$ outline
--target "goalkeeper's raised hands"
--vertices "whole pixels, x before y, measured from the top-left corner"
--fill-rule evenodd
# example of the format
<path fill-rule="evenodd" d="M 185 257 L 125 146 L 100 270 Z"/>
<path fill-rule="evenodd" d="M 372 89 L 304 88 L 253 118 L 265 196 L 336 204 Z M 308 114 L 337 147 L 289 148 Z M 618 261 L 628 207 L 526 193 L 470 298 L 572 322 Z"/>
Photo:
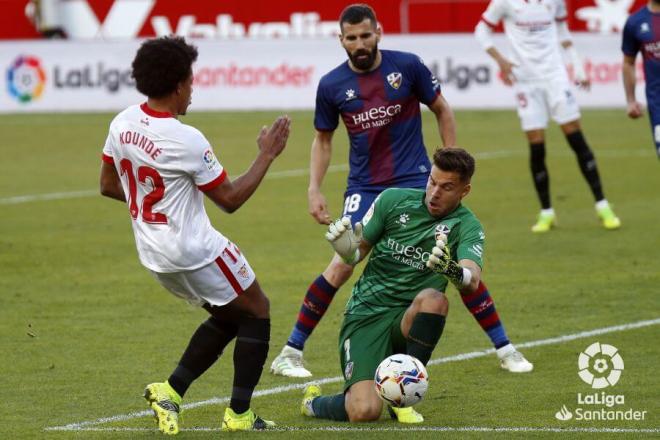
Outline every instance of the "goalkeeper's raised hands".
<path fill-rule="evenodd" d="M 353 229 L 349 217 L 343 217 L 342 219 L 336 220 L 329 225 L 328 231 L 325 236 L 337 254 L 348 264 L 354 265 L 360 260 L 359 249 L 362 238 L 362 224 L 358 222 Z"/>

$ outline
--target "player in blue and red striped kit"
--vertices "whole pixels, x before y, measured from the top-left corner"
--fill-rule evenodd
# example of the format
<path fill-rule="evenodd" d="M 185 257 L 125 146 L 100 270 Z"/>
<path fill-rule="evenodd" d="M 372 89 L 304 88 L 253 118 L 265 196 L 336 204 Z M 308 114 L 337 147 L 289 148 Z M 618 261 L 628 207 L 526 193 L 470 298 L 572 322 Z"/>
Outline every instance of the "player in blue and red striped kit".
<path fill-rule="evenodd" d="M 425 188 L 431 167 L 422 137 L 420 103 L 425 104 L 434 113 L 444 146 L 455 145 L 455 122 L 451 109 L 442 95 L 438 81 L 418 57 L 410 53 L 377 49 L 381 34 L 373 9 L 366 5 L 356 4 L 345 8 L 340 17 L 341 43 L 348 55 L 348 60 L 322 77 L 318 86 L 314 121 L 316 132 L 312 147 L 308 195 L 310 213 L 319 224 L 329 224 L 331 220 L 325 199 L 320 188 L 331 158 L 333 134 L 341 117 L 347 129 L 350 141 L 349 172 L 343 215 L 350 217 L 353 223 L 359 222 L 380 192 L 390 187 Z M 312 374 L 302 364 L 302 352 L 305 342 L 324 314 L 337 291 L 351 276 L 353 268 L 335 255 L 329 266 L 308 288 L 295 326 L 283 350 L 273 362 L 270 372 L 291 377 L 308 377 Z M 473 296 L 463 297 L 463 301 L 489 336 L 497 349 L 505 369 L 516 372 L 531 371 L 532 365 L 510 344 L 485 285 L 481 284 Z"/>
<path fill-rule="evenodd" d="M 623 68 L 624 88 L 626 96 L 628 116 L 634 119 L 642 117 L 642 108 L 635 98 L 635 60 L 637 53 L 641 51 L 644 65 L 647 103 L 655 146 L 657 155 L 660 159 L 660 0 L 649 0 L 648 4 L 637 11 L 627 19 L 623 33 L 622 50 L 624 54 Z"/>

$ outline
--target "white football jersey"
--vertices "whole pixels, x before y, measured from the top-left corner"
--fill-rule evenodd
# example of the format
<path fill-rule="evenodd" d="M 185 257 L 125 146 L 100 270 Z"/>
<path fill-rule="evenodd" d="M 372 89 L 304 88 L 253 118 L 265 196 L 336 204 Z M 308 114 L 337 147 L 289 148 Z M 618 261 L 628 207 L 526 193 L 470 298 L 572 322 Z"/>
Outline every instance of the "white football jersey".
<path fill-rule="evenodd" d="M 103 161 L 114 165 L 118 172 L 127 201 L 139 257 L 142 264 L 153 271 L 165 273 L 196 269 L 215 260 L 226 244 L 228 240 L 213 228 L 205 211 L 203 191 L 211 189 L 222 183 L 226 177 L 226 172 L 216 158 L 209 143 L 200 131 L 179 121 L 170 114 L 154 111 L 145 104 L 132 106 L 118 114 L 111 122 L 109 132 L 103 151 Z"/>
<path fill-rule="evenodd" d="M 568 76 L 560 51 L 556 22 L 566 20 L 567 16 L 566 6 L 564 0 L 492 0 L 482 17 L 482 21 L 494 28 L 499 22 L 503 21 L 505 32 L 511 44 L 513 51 L 512 62 L 517 65 L 513 72 L 518 81 L 540 80 Z"/>

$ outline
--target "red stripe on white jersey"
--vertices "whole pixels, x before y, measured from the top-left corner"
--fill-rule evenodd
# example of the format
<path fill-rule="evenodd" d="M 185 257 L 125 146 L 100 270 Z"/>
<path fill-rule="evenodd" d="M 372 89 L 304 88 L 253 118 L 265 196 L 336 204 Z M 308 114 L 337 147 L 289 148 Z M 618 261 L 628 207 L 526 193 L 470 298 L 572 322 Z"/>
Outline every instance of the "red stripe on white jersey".
<path fill-rule="evenodd" d="M 494 29 L 497 27 L 497 24 L 492 23 L 483 16 L 482 15 L 481 19 L 485 24 Z"/>
<path fill-rule="evenodd" d="M 199 190 L 205 192 L 215 188 L 216 187 L 223 183 L 227 175 L 225 170 L 223 169 L 222 173 L 216 178 L 210 182 L 207 183 L 203 185 L 198 185 Z"/>
<path fill-rule="evenodd" d="M 231 259 L 234 264 L 235 264 L 239 261 L 237 259 L 231 252 L 228 248 L 225 248 L 223 251 L 224 254 Z"/>
<path fill-rule="evenodd" d="M 244 292 L 240 284 L 225 262 L 222 259 L 222 257 L 218 257 L 215 261 L 226 278 L 238 296 L 239 295 Z"/>
<path fill-rule="evenodd" d="M 114 165 L 114 161 L 112 157 L 105 154 L 102 154 L 102 161 L 109 164 Z"/>
<path fill-rule="evenodd" d="M 168 112 L 163 112 L 155 110 L 148 106 L 146 102 L 140 105 L 140 109 L 146 114 L 153 117 L 158 118 L 171 118 L 175 116 L 172 113 Z"/>

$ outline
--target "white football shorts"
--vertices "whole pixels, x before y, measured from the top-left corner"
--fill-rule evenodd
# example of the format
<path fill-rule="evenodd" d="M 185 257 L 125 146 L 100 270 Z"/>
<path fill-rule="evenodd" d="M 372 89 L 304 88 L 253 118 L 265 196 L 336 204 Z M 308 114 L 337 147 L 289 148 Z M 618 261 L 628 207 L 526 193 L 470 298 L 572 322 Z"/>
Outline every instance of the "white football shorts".
<path fill-rule="evenodd" d="M 213 262 L 196 270 L 170 273 L 161 273 L 150 271 L 159 283 L 176 296 L 181 298 L 194 305 L 201 306 L 207 303 L 216 306 L 221 306 L 229 303 L 249 287 L 255 281 L 256 277 L 248 262 L 236 245 L 229 241 L 226 246 Z"/>
<path fill-rule="evenodd" d="M 515 82 L 515 88 L 518 113 L 523 131 L 527 131 L 547 128 L 549 116 L 560 125 L 580 119 L 580 113 L 573 86 L 567 78 L 560 78 L 543 81 Z"/>

